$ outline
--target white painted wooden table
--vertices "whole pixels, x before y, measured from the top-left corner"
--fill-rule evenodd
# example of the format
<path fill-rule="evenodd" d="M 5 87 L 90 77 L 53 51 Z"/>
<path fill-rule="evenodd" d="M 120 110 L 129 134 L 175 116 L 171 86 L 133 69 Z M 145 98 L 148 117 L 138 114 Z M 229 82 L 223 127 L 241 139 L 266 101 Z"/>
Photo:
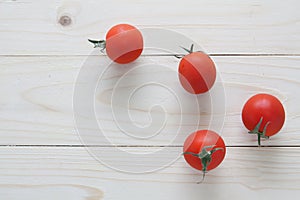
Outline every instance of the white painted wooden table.
<path fill-rule="evenodd" d="M 227 1 L 217 0 L 157 1 L 109 0 L 66 1 L 0 0 L 0 180 L 0 199 L 9 200 L 22 199 L 73 199 L 105 200 L 136 199 L 152 200 L 185 199 L 192 200 L 208 198 L 213 200 L 226 199 L 289 199 L 300 194 L 300 92 L 300 24 L 299 1 L 295 0 L 280 1 L 268 0 Z M 133 174 L 119 172 L 107 167 L 90 155 L 78 136 L 73 118 L 73 91 L 77 76 L 83 64 L 92 50 L 87 38 L 102 38 L 109 27 L 120 22 L 133 24 L 140 28 L 160 28 L 179 32 L 194 40 L 212 55 L 220 73 L 226 96 L 226 116 L 221 134 L 226 142 L 228 151 L 225 160 L 219 168 L 208 173 L 205 182 L 199 185 L 194 183 L 199 180 L 199 172 L 192 170 L 180 157 L 169 166 L 152 173 Z M 263 141 L 264 147 L 256 148 L 256 138 L 246 134 L 240 118 L 240 112 L 244 102 L 252 95 L 259 92 L 267 92 L 275 95 L 283 102 L 286 109 L 287 117 L 285 125 L 281 132 L 268 141 Z M 116 143 L 121 144 L 123 150 L 133 153 L 143 153 L 152 152 L 156 149 L 165 148 L 174 153 L 181 151 L 183 141 L 188 133 L 180 133 L 178 141 L 170 146 L 168 137 L 173 133 L 167 131 L 159 137 L 148 140 L 133 140 L 116 128 L 110 117 L 98 119 L 106 124 L 105 132 Z M 133 161 L 109 152 L 114 147 L 104 144 L 98 144 L 91 148 L 107 153 L 102 158 L 117 163 L 121 169 L 128 167 Z M 164 64 L 174 65 L 175 70 L 178 61 L 171 56 L 156 55 L 143 55 L 139 62 L 148 59 L 156 60 Z M 139 168 L 161 168 L 161 163 L 169 159 L 170 153 L 158 155 L 152 162 L 145 162 Z M 165 82 L 172 84 L 177 81 L 166 75 Z M 117 74 L 107 81 L 114 81 L 123 75 Z M 188 117 L 198 117 L 193 113 L 183 113 Z M 148 113 L 148 108 L 141 107 L 141 112 Z M 196 124 L 185 124 L 188 130 Z M 165 113 L 170 117 L 175 117 L 176 113 Z M 124 120 L 124 124 L 131 125 L 132 121 Z M 100 94 L 99 99 L 105 99 L 104 94 Z M 163 75 L 163 70 L 154 73 Z M 147 124 L 142 117 L 140 123 Z M 103 104 L 110 104 L 106 101 L 99 101 Z"/>

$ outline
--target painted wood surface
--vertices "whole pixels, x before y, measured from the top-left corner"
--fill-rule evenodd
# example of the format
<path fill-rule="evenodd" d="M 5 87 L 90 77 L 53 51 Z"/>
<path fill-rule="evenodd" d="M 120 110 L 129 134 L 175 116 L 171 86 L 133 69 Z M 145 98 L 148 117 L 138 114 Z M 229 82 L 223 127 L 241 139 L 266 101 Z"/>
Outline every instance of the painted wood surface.
<path fill-rule="evenodd" d="M 10 200 L 55 199 L 89 200 L 150 199 L 170 200 L 185 199 L 190 200 L 208 198 L 213 200 L 236 199 L 292 199 L 300 195 L 300 151 L 300 117 L 299 103 L 300 25 L 299 2 L 295 0 L 279 1 L 268 0 L 226 1 L 191 0 L 181 1 L 89 0 L 85 1 L 69 0 L 62 1 L 0 0 L 0 199 Z M 92 46 L 86 38 L 101 39 L 111 26 L 120 22 L 133 24 L 144 31 L 153 28 L 178 32 L 193 40 L 211 55 L 217 66 L 219 74 L 216 84 L 210 94 L 195 96 L 187 94 L 180 86 L 176 72 L 178 61 L 170 54 L 145 50 L 142 57 L 131 66 L 122 67 L 111 65 L 107 68 L 101 68 L 101 61 L 105 61 L 106 56 L 91 56 Z M 247 133 L 240 119 L 240 112 L 244 103 L 250 96 L 261 91 L 277 96 L 284 104 L 287 116 L 286 122 L 281 132 L 263 143 L 264 147 L 256 148 L 256 138 Z M 227 156 L 220 167 L 208 173 L 204 184 L 197 184 L 202 174 L 188 167 L 181 155 L 182 144 L 187 134 L 199 128 L 209 128 L 219 131 L 227 145 Z M 94 95 L 81 101 L 91 100 L 95 109 L 94 116 L 76 112 L 78 108 L 87 104 L 77 104 L 83 95 L 74 96 L 78 90 L 79 78 L 87 75 L 86 80 L 96 80 L 96 73 L 107 69 L 102 77 L 97 80 Z M 94 117 L 100 127 L 94 128 L 89 126 Z M 155 42 L 157 46 L 165 42 L 163 36 Z M 82 72 L 90 66 L 92 70 L 86 74 Z M 135 91 L 129 99 L 128 91 Z M 158 134 L 153 136 L 154 129 Z"/>
<path fill-rule="evenodd" d="M 170 0 L 164 1 L 155 0 L 137 1 L 130 0 L 126 1 L 119 0 L 115 1 L 105 0 L 98 1 L 94 0 L 82 1 L 47 1 L 19 0 L 15 1 L 9 0 L 0 0 L 0 42 L 1 46 L 0 55 L 88 55 L 92 46 L 87 42 L 87 38 L 97 38 L 101 39 L 112 25 L 122 22 L 134 24 L 140 28 L 155 27 L 164 28 L 179 32 L 193 39 L 203 47 L 208 53 L 253 53 L 258 54 L 263 53 L 268 54 L 272 53 L 287 54 L 300 54 L 300 45 L 298 41 L 300 36 L 298 4 L 297 0 L 278 1 L 268 0 L 249 0 L 245 1 L 233 0 L 225 2 L 221 0 L 213 1 L 203 0 L 197 1 L 191 0 L 174 2 Z"/>
<path fill-rule="evenodd" d="M 130 79 L 158 82 L 164 80 L 163 84 L 167 87 L 174 89 L 177 94 L 170 93 L 165 89 L 154 84 L 141 90 L 147 92 L 147 96 L 134 96 L 130 108 L 132 120 L 128 118 L 128 114 L 124 114 L 122 110 L 128 108 L 121 103 L 111 103 L 111 92 L 116 85 L 117 81 L 124 79 L 125 68 L 110 70 L 100 81 L 107 85 L 107 90 L 102 90 L 93 96 L 98 106 L 96 117 L 101 121 L 98 121 L 113 144 L 130 145 L 181 145 L 187 135 L 196 129 L 200 118 L 200 128 L 209 128 L 216 129 L 224 138 L 227 145 L 256 145 L 256 137 L 248 134 L 241 121 L 240 113 L 244 103 L 251 96 L 259 92 L 265 92 L 277 96 L 283 103 L 286 109 L 287 119 L 284 127 L 281 132 L 267 141 L 262 141 L 266 145 L 299 145 L 299 118 L 300 112 L 298 104 L 300 97 L 298 91 L 300 70 L 299 66 L 300 62 L 299 57 L 265 57 L 259 56 L 253 57 L 212 57 L 218 68 L 220 76 L 216 87 L 211 92 L 215 98 L 213 104 L 209 104 L 209 93 L 196 98 L 183 90 L 178 82 L 176 71 L 178 62 L 177 58 L 162 56 L 153 56 L 149 57 L 142 57 L 136 64 L 141 66 L 138 71 L 125 76 Z M 84 63 L 85 57 L 71 56 L 73 57 L 2 57 L 1 62 L 1 93 L 4 94 L 0 100 L 1 104 L 1 125 L 0 132 L 2 145 L 13 144 L 25 145 L 36 144 L 54 145 L 59 144 L 67 145 L 72 144 L 81 145 L 76 129 L 76 124 L 74 120 L 73 103 L 73 94 L 77 76 Z M 151 124 L 158 129 L 163 126 L 158 122 L 150 123 L 151 113 L 154 118 L 164 118 L 165 114 L 171 119 L 156 137 L 146 140 L 135 139 L 121 132 L 115 122 L 119 122 L 123 125 L 135 123 L 134 126 Z M 207 112 L 207 106 L 221 112 L 221 121 L 225 124 L 210 125 L 210 118 L 214 115 Z M 189 102 L 193 105 L 195 101 L 200 104 L 200 112 L 185 105 L 181 105 L 182 112 L 179 105 L 169 106 L 175 97 L 180 98 L 180 103 Z M 129 91 L 137 86 L 128 81 L 118 88 L 119 92 Z M 148 111 L 152 101 L 167 109 L 152 113 Z M 111 114 L 119 111 L 125 115 L 120 118 L 114 119 Z M 99 129 L 95 129 L 90 135 L 90 140 L 98 136 Z M 158 59 L 159 63 L 153 72 L 151 67 Z M 177 140 L 171 144 L 170 140 L 177 134 Z M 183 116 L 184 122 L 177 122 L 179 116 Z M 146 136 L 151 133 L 140 132 L 140 136 Z M 146 67 L 142 67 L 146 63 L 150 63 Z M 99 145 L 108 143 L 99 142 Z M 128 98 L 124 96 L 126 103 Z M 157 68 L 162 69 L 160 73 Z"/>
<path fill-rule="evenodd" d="M 205 198 L 216 199 L 240 198 L 247 199 L 290 199 L 299 195 L 300 188 L 299 169 L 299 148 L 227 148 L 227 154 L 225 160 L 218 169 L 208 173 L 205 182 L 201 184 L 196 184 L 202 175 L 191 169 L 180 156 L 177 161 L 166 168 L 153 173 L 139 174 L 128 174 L 115 171 L 102 165 L 91 157 L 84 148 L 63 148 L 59 147 L 53 148 L 38 147 L 24 148 L 1 148 L 0 155 L 1 166 L 0 195 L 3 199 L 83 199 L 91 199 L 95 200 L 106 199 L 179 199 L 188 199 L 193 200 Z M 168 159 L 168 155 L 162 154 L 152 161 L 146 162 L 139 167 L 144 167 L 150 164 L 156 167 L 160 167 L 160 161 Z M 114 160 L 121 165 L 130 165 L 131 161 L 124 157 L 120 157 L 108 153 L 107 158 Z M 135 153 L 148 152 L 150 148 L 134 148 Z M 172 147 L 170 151 L 180 151 L 181 149 Z"/>

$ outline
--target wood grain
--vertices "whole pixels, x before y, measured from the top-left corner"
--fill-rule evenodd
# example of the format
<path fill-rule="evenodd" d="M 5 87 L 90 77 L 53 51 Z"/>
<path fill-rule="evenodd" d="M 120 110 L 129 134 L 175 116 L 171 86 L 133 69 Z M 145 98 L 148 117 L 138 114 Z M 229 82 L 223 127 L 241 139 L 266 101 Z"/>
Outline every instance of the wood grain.
<path fill-rule="evenodd" d="M 80 185 L 72 184 L 48 184 L 36 185 L 16 184 L 6 185 L 4 184 L 0 186 L 0 193 L 1 197 L 5 199 L 18 200 L 47 199 L 63 199 L 86 200 L 99 200 L 103 199 L 103 192 L 97 188 Z"/>
<path fill-rule="evenodd" d="M 124 73 L 130 69 L 125 67 L 121 68 L 112 66 L 99 83 L 105 84 L 105 90 L 100 90 L 91 99 L 95 100 L 97 106 L 96 116 L 103 129 L 104 137 L 110 139 L 110 143 L 99 141 L 99 129 L 93 129 L 85 126 L 85 137 L 94 145 L 114 144 L 123 145 L 181 145 L 187 135 L 198 128 L 209 128 L 217 129 L 224 138 L 227 145 L 234 146 L 247 145 L 256 145 L 256 137 L 247 134 L 240 118 L 240 112 L 244 103 L 251 95 L 261 92 L 266 92 L 277 96 L 284 104 L 287 116 L 285 125 L 281 132 L 267 141 L 263 141 L 263 145 L 299 145 L 299 116 L 300 111 L 298 105 L 300 98 L 298 91 L 299 85 L 299 57 L 213 57 L 220 73 L 217 86 L 212 90 L 212 94 L 226 94 L 225 105 L 222 99 L 214 99 L 213 105 L 209 104 L 209 95 L 204 95 L 196 98 L 183 90 L 178 82 L 176 71 L 178 60 L 168 56 L 149 56 L 140 58 L 134 66 L 143 66 L 136 71 L 132 71 L 124 77 Z M 0 99 L 0 129 L 1 145 L 82 145 L 83 143 L 79 140 L 74 121 L 73 98 L 73 92 L 77 76 L 86 58 L 74 56 L 64 57 L 43 57 L 3 57 L 0 61 L 1 70 L 0 89 L 1 94 L 5 94 Z M 118 88 L 120 95 L 135 88 L 145 81 L 161 81 L 167 87 L 174 89 L 175 93 L 170 93 L 162 87 L 151 84 L 135 96 L 130 104 L 131 119 L 126 115 L 128 108 L 124 104 L 126 98 L 114 103 L 115 112 L 119 115 L 117 120 L 124 129 L 133 126 L 143 126 L 152 124 L 154 128 L 161 128 L 160 118 L 169 120 L 166 125 L 157 136 L 145 140 L 133 138 L 123 133 L 116 123 L 116 119 L 112 118 L 112 90 L 118 81 L 127 79 Z M 215 117 L 220 116 L 220 122 L 224 121 L 224 128 L 219 124 L 210 124 L 210 106 L 214 107 Z M 180 97 L 183 108 L 182 112 L 177 105 L 173 105 L 174 95 Z M 200 112 L 183 102 L 192 102 L 196 100 L 199 104 Z M 149 113 L 152 101 L 165 108 L 165 111 L 158 108 Z M 139 136 L 147 137 L 154 133 L 145 128 L 141 131 Z M 226 113 L 219 113 L 225 107 Z M 185 121 L 177 121 L 182 117 Z M 176 141 L 170 140 L 176 136 Z M 201 117 L 200 124 L 197 122 Z M 90 115 L 85 120 L 89 120 Z"/>
<path fill-rule="evenodd" d="M 298 9 L 299 1 L 295 0 L 280 1 L 262 0 L 264 1 L 252 0 L 244 1 L 234 0 L 225 2 L 221 0 L 214 1 L 204 0 L 198 1 L 188 0 L 184 2 L 162 1 L 114 1 L 104 0 L 98 1 L 94 0 L 82 1 L 37 1 L 29 0 L 11 1 L 0 1 L 0 43 L 3 48 L 0 49 L 0 55 L 88 55 L 93 47 L 87 42 L 87 38 L 103 38 L 107 30 L 113 25 L 119 23 L 131 23 L 140 28 L 146 28 L 153 27 L 172 30 L 181 33 L 194 40 L 210 53 L 224 53 L 285 54 L 300 54 L 300 30 L 299 26 L 300 16 Z"/>
<path fill-rule="evenodd" d="M 282 197 L 289 199 L 300 194 L 299 170 L 299 148 L 227 148 L 227 155 L 220 167 L 208 173 L 204 183 L 199 185 L 195 183 L 202 176 L 199 172 L 191 169 L 181 157 L 171 165 L 154 173 L 136 174 L 130 174 L 118 172 L 104 166 L 91 157 L 84 148 L 13 148 L 0 147 L 1 176 L 0 183 L 0 197 L 7 199 L 32 199 L 64 199 L 69 198 L 76 199 L 142 199 L 184 199 L 195 200 L 201 197 L 210 197 L 211 199 L 222 200 L 230 198 L 247 199 L 282 199 Z M 126 158 L 107 153 L 106 158 L 114 160 L 122 166 L 133 163 Z M 154 160 L 145 163 L 139 167 L 150 165 L 159 167 L 162 161 L 168 158 L 168 154 L 161 154 Z M 149 152 L 152 148 L 129 148 L 134 153 Z M 177 148 L 168 148 L 172 150 Z"/>

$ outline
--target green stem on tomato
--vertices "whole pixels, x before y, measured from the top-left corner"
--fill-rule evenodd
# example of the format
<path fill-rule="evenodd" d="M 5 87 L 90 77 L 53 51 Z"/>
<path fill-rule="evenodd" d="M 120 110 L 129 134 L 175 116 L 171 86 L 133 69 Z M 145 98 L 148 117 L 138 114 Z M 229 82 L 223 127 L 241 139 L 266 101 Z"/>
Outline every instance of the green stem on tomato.
<path fill-rule="evenodd" d="M 193 156 L 198 157 L 201 161 L 203 176 L 201 181 L 196 183 L 198 183 L 198 184 L 203 182 L 205 177 L 205 175 L 207 171 L 208 166 L 210 163 L 212 158 L 212 154 L 217 151 L 220 150 L 224 150 L 223 148 L 213 148 L 214 146 L 216 145 L 212 145 L 210 146 L 204 146 L 201 151 L 201 152 L 197 154 L 192 152 L 185 152 L 183 153 L 184 155 L 189 154 Z M 212 148 L 210 151 L 206 150 L 210 148 Z"/>
<path fill-rule="evenodd" d="M 106 41 L 104 40 L 94 40 L 88 39 L 88 41 L 92 43 L 93 45 L 94 43 L 94 48 L 100 48 L 101 53 L 106 47 Z"/>
<path fill-rule="evenodd" d="M 264 135 L 266 134 L 266 130 L 270 122 L 268 121 L 265 125 L 262 132 L 260 131 L 259 130 L 261 126 L 263 119 L 263 117 L 261 117 L 259 121 L 253 130 L 252 130 L 247 133 L 252 134 L 257 134 L 258 140 L 258 146 L 261 146 L 261 138 L 269 138 L 269 136 Z"/>
<path fill-rule="evenodd" d="M 180 48 L 181 48 L 190 54 L 194 52 L 194 44 L 192 44 L 190 48 L 191 49 L 188 49 L 184 47 L 180 46 Z M 174 56 L 179 59 L 183 58 L 185 55 L 179 55 L 175 54 Z M 204 52 L 202 51 L 195 51 L 198 52 Z"/>
<path fill-rule="evenodd" d="M 189 53 L 193 53 L 194 44 L 192 44 L 190 48 L 191 49 L 188 49 L 184 47 L 180 46 L 181 48 Z"/>
<path fill-rule="evenodd" d="M 261 134 L 257 134 L 258 138 L 258 146 L 261 146 Z"/>

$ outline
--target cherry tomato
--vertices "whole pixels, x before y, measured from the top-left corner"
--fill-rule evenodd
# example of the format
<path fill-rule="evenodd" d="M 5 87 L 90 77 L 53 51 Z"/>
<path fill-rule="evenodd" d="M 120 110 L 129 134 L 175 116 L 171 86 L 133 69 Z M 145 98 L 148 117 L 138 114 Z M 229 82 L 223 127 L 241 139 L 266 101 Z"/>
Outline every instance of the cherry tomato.
<path fill-rule="evenodd" d="M 216 79 L 216 70 L 215 65 L 211 58 L 206 54 L 202 52 L 192 52 L 182 58 L 179 64 L 179 78 L 180 82 L 184 89 L 190 93 L 195 94 L 199 94 L 204 93 L 210 90 L 212 87 Z"/>
<path fill-rule="evenodd" d="M 242 120 L 245 126 L 251 133 L 258 134 L 259 144 L 260 146 L 260 137 L 269 137 L 279 132 L 283 126 L 285 119 L 285 113 L 284 108 L 280 101 L 275 97 L 269 94 L 258 94 L 251 97 L 245 104 L 242 111 Z"/>
<path fill-rule="evenodd" d="M 96 46 L 94 47 L 99 47 L 106 50 L 108 57 L 112 60 L 120 64 L 124 64 L 129 63 L 137 59 L 141 54 L 143 50 L 143 38 L 141 32 L 135 27 L 131 25 L 127 24 L 119 24 L 114 26 L 107 32 L 106 36 L 106 40 L 102 40 L 98 41 L 94 40 L 88 40 Z"/>
<path fill-rule="evenodd" d="M 205 172 L 213 169 L 217 167 L 223 160 L 225 156 L 226 151 L 226 147 L 224 142 L 222 138 L 216 132 L 209 130 L 198 130 L 187 137 L 184 143 L 183 151 L 184 153 L 184 157 L 187 163 L 192 167 L 198 170 Z"/>

